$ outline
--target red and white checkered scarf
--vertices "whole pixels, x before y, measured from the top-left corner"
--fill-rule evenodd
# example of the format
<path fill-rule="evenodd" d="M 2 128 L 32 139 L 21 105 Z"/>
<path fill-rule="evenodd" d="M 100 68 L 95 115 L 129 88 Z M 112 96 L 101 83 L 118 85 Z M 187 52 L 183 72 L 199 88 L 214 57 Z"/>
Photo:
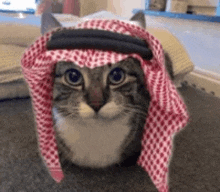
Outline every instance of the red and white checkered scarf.
<path fill-rule="evenodd" d="M 77 29 L 91 29 L 104 30 L 129 35 L 134 37 L 138 37 L 148 42 L 149 46 L 153 53 L 153 58 L 149 61 L 145 60 L 139 55 L 135 53 L 129 54 L 125 54 L 108 51 L 85 49 L 77 49 L 47 50 L 46 45 L 52 35 L 57 29 L 47 33 L 39 38 L 27 49 L 23 55 L 21 62 L 23 73 L 29 85 L 36 119 L 39 145 L 41 153 L 50 172 L 52 177 L 58 182 L 62 180 L 64 176 L 60 165 L 52 118 L 52 105 L 53 75 L 55 64 L 60 61 L 73 62 L 81 67 L 84 66 L 91 68 L 98 67 L 111 63 L 116 63 L 129 57 L 135 58 L 139 60 L 146 77 L 146 82 L 147 88 L 151 96 L 151 100 L 148 117 L 147 117 L 143 133 L 141 154 L 137 163 L 145 169 L 160 192 L 168 192 L 168 168 L 172 147 L 172 143 L 173 135 L 187 124 L 188 118 L 186 107 L 178 93 L 174 85 L 171 81 L 166 71 L 164 63 L 164 55 L 162 47 L 158 40 L 144 29 L 138 26 L 118 20 L 108 20 L 94 19 L 80 23 L 75 27 L 70 27 Z"/>

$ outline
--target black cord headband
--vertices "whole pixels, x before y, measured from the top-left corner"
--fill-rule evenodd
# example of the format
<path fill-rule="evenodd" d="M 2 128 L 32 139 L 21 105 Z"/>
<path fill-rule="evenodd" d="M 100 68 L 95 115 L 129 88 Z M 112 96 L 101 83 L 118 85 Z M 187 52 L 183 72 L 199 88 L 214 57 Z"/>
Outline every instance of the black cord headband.
<path fill-rule="evenodd" d="M 127 35 L 106 31 L 102 30 L 84 29 L 64 29 L 54 33 L 51 38 L 48 42 L 47 47 L 48 50 L 61 49 L 96 49 L 108 51 L 113 51 L 127 54 L 132 53 L 136 53 L 145 59 L 148 60 L 152 59 L 153 55 L 146 42 L 140 39 Z"/>

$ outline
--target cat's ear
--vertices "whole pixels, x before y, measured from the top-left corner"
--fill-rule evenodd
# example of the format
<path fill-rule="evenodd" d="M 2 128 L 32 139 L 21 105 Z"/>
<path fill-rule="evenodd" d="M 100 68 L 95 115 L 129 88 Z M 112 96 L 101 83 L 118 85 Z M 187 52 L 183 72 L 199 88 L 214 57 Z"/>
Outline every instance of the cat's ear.
<path fill-rule="evenodd" d="M 146 28 L 146 23 L 145 14 L 143 12 L 139 12 L 135 14 L 130 20 L 130 21 L 134 21 L 135 22 L 140 26 L 144 28 Z"/>
<path fill-rule="evenodd" d="M 62 26 L 51 13 L 43 13 L 41 17 L 41 34 L 43 34 L 48 31 L 53 29 L 54 28 L 58 27 L 62 27 Z"/>

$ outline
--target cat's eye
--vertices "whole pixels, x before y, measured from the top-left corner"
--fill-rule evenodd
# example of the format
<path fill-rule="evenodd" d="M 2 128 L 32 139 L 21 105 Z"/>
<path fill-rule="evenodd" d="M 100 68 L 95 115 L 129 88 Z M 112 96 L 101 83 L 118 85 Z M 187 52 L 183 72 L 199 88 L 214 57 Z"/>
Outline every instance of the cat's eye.
<path fill-rule="evenodd" d="M 109 80 L 111 84 L 115 85 L 119 84 L 123 82 L 125 78 L 125 73 L 121 68 L 117 67 L 113 69 L 109 74 Z"/>
<path fill-rule="evenodd" d="M 77 86 L 82 85 L 83 81 L 83 78 L 81 73 L 76 69 L 70 69 L 66 71 L 65 74 L 65 81 L 69 84 L 75 86 Z"/>

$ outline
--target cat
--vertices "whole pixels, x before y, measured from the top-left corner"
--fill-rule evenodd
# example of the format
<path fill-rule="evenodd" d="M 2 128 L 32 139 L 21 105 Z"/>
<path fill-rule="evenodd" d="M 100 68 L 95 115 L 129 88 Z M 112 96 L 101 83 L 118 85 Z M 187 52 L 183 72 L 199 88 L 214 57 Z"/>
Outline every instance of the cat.
<path fill-rule="evenodd" d="M 55 72 L 53 96 L 53 107 L 52 111 L 59 153 L 62 161 L 64 159 L 78 166 L 96 169 L 104 169 L 113 166 L 128 166 L 135 165 L 141 152 L 141 141 L 143 128 L 147 117 L 150 100 L 150 96 L 145 84 L 145 77 L 139 61 L 133 58 L 129 58 L 120 62 L 92 69 L 85 67 L 81 68 L 75 64 L 70 62 L 58 62 L 55 68 Z M 47 14 L 47 16 L 42 16 L 42 25 L 41 29 L 42 33 L 55 27 L 59 27 L 59 22 L 53 17 Z M 136 22 L 145 28 L 145 17 L 141 12 L 131 18 L 131 22 Z"/>

